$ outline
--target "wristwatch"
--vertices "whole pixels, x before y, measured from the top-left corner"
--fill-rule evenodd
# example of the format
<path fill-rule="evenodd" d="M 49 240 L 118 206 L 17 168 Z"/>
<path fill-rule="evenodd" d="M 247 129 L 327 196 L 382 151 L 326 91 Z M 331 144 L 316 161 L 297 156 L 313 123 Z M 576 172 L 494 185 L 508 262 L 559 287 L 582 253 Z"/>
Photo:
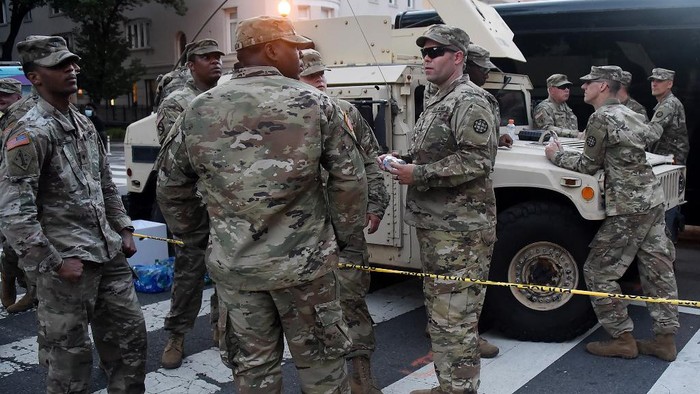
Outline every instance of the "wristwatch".
<path fill-rule="evenodd" d="M 132 233 L 133 233 L 135 232 L 135 228 L 132 226 L 127 226 L 122 229 L 123 230 L 127 230 L 131 232 Z"/>

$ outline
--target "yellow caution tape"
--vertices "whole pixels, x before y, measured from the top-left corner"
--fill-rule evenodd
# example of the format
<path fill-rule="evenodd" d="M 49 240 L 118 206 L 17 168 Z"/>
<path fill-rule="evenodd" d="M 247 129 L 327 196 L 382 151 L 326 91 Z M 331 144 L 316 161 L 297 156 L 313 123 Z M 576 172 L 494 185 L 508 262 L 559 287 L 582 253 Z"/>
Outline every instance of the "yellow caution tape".
<path fill-rule="evenodd" d="M 371 272 L 375 272 L 404 275 L 418 277 L 426 277 L 445 280 L 461 281 L 485 285 L 508 287 L 530 290 L 541 292 L 548 292 L 565 293 L 608 298 L 615 298 L 619 299 L 641 301 L 653 303 L 661 303 L 700 308 L 700 301 L 683 300 L 677 299 L 655 298 L 644 296 L 609 293 L 575 289 L 562 288 L 542 285 L 524 284 L 504 282 L 467 278 L 456 276 L 417 272 L 405 271 L 343 263 L 339 263 L 339 268 L 351 268 Z"/>
<path fill-rule="evenodd" d="M 659 298 L 654 298 L 646 296 L 618 294 L 576 289 L 564 288 L 542 285 L 525 284 L 475 279 L 456 276 L 398 270 L 366 266 L 344 263 L 338 263 L 339 268 L 349 268 L 372 272 L 394 274 L 417 277 L 426 277 L 445 280 L 461 281 L 485 285 L 507 287 L 513 287 L 519 289 L 530 290 L 540 292 L 549 292 L 573 294 L 607 298 L 613 298 L 627 300 L 640 301 L 652 303 L 661 303 L 700 308 L 700 301 Z M 134 233 L 133 237 L 153 239 L 184 246 L 183 241 L 171 239 L 147 235 Z"/>
<path fill-rule="evenodd" d="M 136 233 L 133 233 L 133 236 L 142 239 L 140 240 L 146 239 L 150 239 L 162 241 L 174 244 L 181 246 L 185 246 L 183 241 L 165 238 L 154 236 Z"/>

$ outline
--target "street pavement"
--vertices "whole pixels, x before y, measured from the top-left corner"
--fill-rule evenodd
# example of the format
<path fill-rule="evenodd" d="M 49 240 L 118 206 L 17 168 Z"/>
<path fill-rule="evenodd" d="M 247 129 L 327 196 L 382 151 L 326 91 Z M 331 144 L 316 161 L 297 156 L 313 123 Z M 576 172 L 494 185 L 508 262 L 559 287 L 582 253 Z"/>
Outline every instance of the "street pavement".
<path fill-rule="evenodd" d="M 607 335 L 600 326 L 596 326 L 583 335 L 562 343 L 537 343 L 512 340 L 493 330 L 482 335 L 501 349 L 497 358 L 482 360 L 480 393 L 496 394 L 523 393 L 531 394 L 594 393 L 636 394 L 687 393 L 700 392 L 700 309 L 681 307 L 681 328 L 677 336 L 678 359 L 671 363 L 642 355 L 633 360 L 595 357 L 586 353 L 585 344 L 593 340 L 606 339 Z M 372 289 L 367 299 L 375 325 L 377 344 L 372 367 L 379 387 L 387 394 L 405 394 L 415 389 L 433 387 L 436 383 L 429 341 L 424 334 L 426 320 L 419 279 L 375 274 Z M 214 290 L 210 287 L 205 290 L 204 301 L 194 328 L 186 337 L 185 346 L 186 357 L 182 366 L 174 371 L 160 368 L 159 360 L 168 335 L 163 329 L 163 322 L 170 306 L 169 293 L 139 294 L 148 332 L 147 393 L 235 393 L 231 372 L 221 364 L 218 352 L 212 345 L 209 317 L 209 297 Z M 24 394 L 44 392 L 46 370 L 38 366 L 36 336 L 37 323 L 35 310 L 9 316 L 0 308 L 0 393 Z M 681 299 L 700 300 L 700 237 L 685 237 L 678 246 L 676 267 Z M 629 308 L 635 324 L 635 337 L 650 337 L 651 321 L 644 304 L 634 303 Z M 291 356 L 286 351 L 283 363 L 284 393 L 299 393 L 301 389 Z M 123 167 L 123 145 L 113 144 L 110 159 L 115 180 L 127 178 L 119 173 Z M 94 362 L 92 392 L 106 393 L 106 378 Z"/>

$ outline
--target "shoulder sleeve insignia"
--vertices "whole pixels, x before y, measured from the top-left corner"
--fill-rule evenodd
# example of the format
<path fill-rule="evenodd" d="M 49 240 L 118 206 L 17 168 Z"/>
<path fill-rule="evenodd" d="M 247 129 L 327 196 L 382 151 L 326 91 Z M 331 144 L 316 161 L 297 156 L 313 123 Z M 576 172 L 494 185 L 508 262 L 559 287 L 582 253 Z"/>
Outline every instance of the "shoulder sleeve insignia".
<path fill-rule="evenodd" d="M 586 142 L 587 146 L 592 147 L 593 147 L 596 145 L 597 141 L 595 137 L 593 136 L 589 136 L 586 138 Z"/>
<path fill-rule="evenodd" d="M 655 117 L 658 118 L 659 118 L 663 116 L 663 111 L 658 111 L 655 113 Z"/>
<path fill-rule="evenodd" d="M 476 133 L 481 134 L 485 133 L 489 130 L 489 126 L 486 120 L 482 119 L 478 119 L 474 122 L 473 127 Z"/>
<path fill-rule="evenodd" d="M 30 143 L 30 139 L 27 133 L 21 133 L 9 139 L 6 143 L 6 150 L 9 151 L 17 147 L 29 144 Z"/>

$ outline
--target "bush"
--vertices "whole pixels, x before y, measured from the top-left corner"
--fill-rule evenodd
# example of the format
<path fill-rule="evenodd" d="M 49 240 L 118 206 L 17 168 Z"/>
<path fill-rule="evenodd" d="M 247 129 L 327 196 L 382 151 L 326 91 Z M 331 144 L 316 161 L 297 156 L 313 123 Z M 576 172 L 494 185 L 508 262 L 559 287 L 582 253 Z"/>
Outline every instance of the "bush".
<path fill-rule="evenodd" d="M 113 142 L 123 142 L 125 135 L 125 129 L 123 128 L 116 128 L 112 127 L 114 128 L 108 128 L 106 131 L 107 134 Z"/>

